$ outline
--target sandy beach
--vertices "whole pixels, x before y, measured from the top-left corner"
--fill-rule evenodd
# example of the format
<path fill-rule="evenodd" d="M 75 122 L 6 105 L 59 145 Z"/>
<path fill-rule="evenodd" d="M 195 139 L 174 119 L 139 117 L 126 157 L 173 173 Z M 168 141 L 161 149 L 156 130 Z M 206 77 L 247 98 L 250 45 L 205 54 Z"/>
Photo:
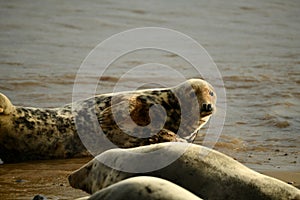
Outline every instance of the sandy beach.
<path fill-rule="evenodd" d="M 88 194 L 80 190 L 72 188 L 69 184 L 67 178 L 72 171 L 76 170 L 89 161 L 92 158 L 85 158 L 81 159 L 54 160 L 46 161 L 36 161 L 24 163 L 0 165 L 0 189 L 1 199 L 9 200 L 26 199 L 31 199 L 38 194 L 42 194 L 50 200 L 61 199 L 72 199 L 87 196 Z M 261 173 L 278 179 L 291 184 L 300 189 L 300 171 L 262 171 Z"/>

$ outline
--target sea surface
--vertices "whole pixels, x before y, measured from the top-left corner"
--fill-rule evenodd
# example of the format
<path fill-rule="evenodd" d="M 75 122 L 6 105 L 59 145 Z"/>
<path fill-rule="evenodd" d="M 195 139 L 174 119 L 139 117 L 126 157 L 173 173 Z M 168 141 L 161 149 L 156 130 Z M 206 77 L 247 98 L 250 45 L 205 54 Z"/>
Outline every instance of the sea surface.
<path fill-rule="evenodd" d="M 0 0 L 0 92 L 8 96 L 15 105 L 35 107 L 57 107 L 72 102 L 74 84 L 78 71 L 91 51 L 99 44 L 114 35 L 130 29 L 146 27 L 160 27 L 174 30 L 187 35 L 200 44 L 207 52 L 218 68 L 222 81 L 204 77 L 219 91 L 226 91 L 226 96 L 222 95 L 217 104 L 218 109 L 216 117 L 226 113 L 224 124 L 208 124 L 200 132 L 195 143 L 202 144 L 209 127 L 216 127 L 221 131 L 214 148 L 231 156 L 253 169 L 288 170 L 300 170 L 300 16 L 300 1 L 296 0 L 283 1 L 279 0 L 254 1 L 238 0 L 218 1 L 178 0 L 154 1 L 118 0 L 100 1 L 92 0 L 82 1 L 76 0 L 70 1 L 48 0 L 39 1 L 29 0 Z M 87 97 L 89 89 L 95 87 L 98 94 L 115 91 L 115 84 L 119 82 L 118 91 L 132 90 L 165 84 L 172 86 L 178 83 L 179 78 L 169 71 L 175 70 L 186 79 L 200 77 L 198 69 L 203 70 L 210 67 L 211 63 L 205 63 L 201 66 L 193 66 L 182 57 L 173 53 L 156 49 L 140 49 L 123 55 L 106 66 L 96 64 L 85 71 L 84 78 L 76 83 L 81 85 L 76 94 L 82 97 Z M 174 47 L 181 47 L 182 41 L 171 40 Z M 162 44 L 166 42 L 158 35 L 153 39 Z M 134 45 L 125 42 L 118 47 Z M 139 68 L 139 72 L 131 73 L 133 69 Z M 98 71 L 103 71 L 100 77 Z M 189 53 L 193 55 L 192 48 Z"/>

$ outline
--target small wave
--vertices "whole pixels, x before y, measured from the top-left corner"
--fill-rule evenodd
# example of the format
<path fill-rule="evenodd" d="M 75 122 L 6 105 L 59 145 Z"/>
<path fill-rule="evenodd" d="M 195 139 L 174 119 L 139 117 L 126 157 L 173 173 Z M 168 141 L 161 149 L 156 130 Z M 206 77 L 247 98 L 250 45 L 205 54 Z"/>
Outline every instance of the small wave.
<path fill-rule="evenodd" d="M 225 86 L 227 90 L 228 89 L 233 90 L 238 89 L 236 90 L 245 89 L 250 89 L 254 87 L 257 87 L 257 85 L 232 85 L 234 84 L 230 85 L 231 86 L 227 85 Z"/>
<path fill-rule="evenodd" d="M 3 91 L 7 91 L 5 90 L 9 91 L 14 89 L 12 88 L 14 87 L 6 85 L 2 84 L 0 84 L 0 90 Z"/>
<path fill-rule="evenodd" d="M 119 78 L 110 76 L 101 76 L 100 79 L 101 81 L 114 82 L 114 83 L 118 82 Z"/>
<path fill-rule="evenodd" d="M 17 80 L 10 82 L 10 86 L 11 84 L 13 87 L 14 88 L 19 88 L 34 87 L 45 87 L 45 84 L 43 82 L 36 80 Z"/>
<path fill-rule="evenodd" d="M 257 9 L 253 7 L 244 6 L 241 6 L 240 9 L 243 10 L 252 11 Z"/>
<path fill-rule="evenodd" d="M 210 142 L 210 138 L 205 138 L 205 143 L 204 140 L 205 134 L 199 134 L 196 139 L 194 143 L 206 146 L 215 146 L 213 147 L 220 150 L 221 149 L 225 150 L 225 149 L 229 150 L 240 151 L 244 151 L 248 148 L 246 148 L 246 143 L 242 140 L 238 138 L 226 135 L 221 135 L 216 143 L 214 142 L 215 138 L 212 138 Z"/>
<path fill-rule="evenodd" d="M 285 128 L 290 126 L 290 123 L 287 121 L 277 121 L 279 122 L 275 122 L 274 125 L 279 128 Z"/>
<path fill-rule="evenodd" d="M 139 14 L 143 15 L 147 13 L 147 12 L 143 10 L 139 10 L 135 9 L 130 11 L 133 13 L 138 14 Z"/>
<path fill-rule="evenodd" d="M 256 145 L 258 146 L 248 146 L 245 150 L 245 151 L 250 152 L 266 152 L 270 151 L 270 148 L 262 146 Z"/>
<path fill-rule="evenodd" d="M 278 119 L 278 117 L 268 114 L 264 115 L 263 117 L 259 118 L 258 119 L 262 121 L 262 122 L 257 125 L 259 126 L 271 126 L 279 128 L 286 128 L 290 126 L 290 122 L 286 120 Z"/>
<path fill-rule="evenodd" d="M 78 26 L 71 24 L 62 23 L 58 23 L 56 24 L 65 28 L 77 30 L 82 30 L 82 28 Z"/>
<path fill-rule="evenodd" d="M 0 62 L 1 66 L 2 64 L 4 65 L 17 66 L 21 66 L 25 64 L 18 62 Z"/>
<path fill-rule="evenodd" d="M 277 102 L 272 105 L 277 106 L 284 106 L 288 107 L 295 106 L 295 104 L 290 102 Z"/>
<path fill-rule="evenodd" d="M 232 76 L 225 76 L 224 75 L 223 80 L 227 81 L 238 82 L 256 82 L 256 83 L 260 81 L 256 78 L 258 77 L 248 76 L 238 76 L 234 75 Z"/>
<path fill-rule="evenodd" d="M 242 125 L 249 124 L 247 122 L 239 121 L 237 121 L 236 124 L 238 125 Z"/>
<path fill-rule="evenodd" d="M 275 116 L 268 114 L 265 115 L 261 118 L 258 119 L 262 120 L 270 120 L 275 119 Z"/>

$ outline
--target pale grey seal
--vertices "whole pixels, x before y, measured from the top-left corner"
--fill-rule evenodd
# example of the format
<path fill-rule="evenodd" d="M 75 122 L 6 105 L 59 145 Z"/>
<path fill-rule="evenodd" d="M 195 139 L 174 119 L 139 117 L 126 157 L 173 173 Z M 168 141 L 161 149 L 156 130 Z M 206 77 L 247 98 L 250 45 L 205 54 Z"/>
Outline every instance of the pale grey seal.
<path fill-rule="evenodd" d="M 93 194 L 92 196 L 78 199 L 76 200 L 81 200 L 85 199 L 92 200 L 123 200 L 127 199 L 134 200 L 202 200 L 190 192 L 177 185 L 170 182 L 166 180 L 154 177 L 141 176 L 139 177 L 135 177 L 124 180 L 121 181 L 101 190 Z"/>
<path fill-rule="evenodd" d="M 125 179 L 137 176 L 150 176 L 162 178 L 170 181 L 188 190 L 199 197 L 204 199 L 223 200 L 227 199 L 236 200 L 254 200 L 252 199 L 261 200 L 284 200 L 300 199 L 300 190 L 288 184 L 274 178 L 269 177 L 256 172 L 243 165 L 232 158 L 214 150 L 198 145 L 192 144 L 168 142 L 127 149 L 111 149 L 101 154 L 78 170 L 72 173 L 69 177 L 69 182 L 72 187 L 84 190 L 89 193 L 93 193 Z M 142 173 L 126 172 L 118 170 L 118 168 L 123 169 L 123 166 L 132 163 L 132 167 L 136 167 L 150 165 L 164 161 L 169 156 L 175 154 L 180 154 L 178 159 L 166 167 L 153 171 Z M 162 148 L 167 150 L 158 160 L 151 157 L 143 161 L 136 155 L 145 153 L 145 155 Z M 110 160 L 115 163 L 115 168 L 108 167 L 98 160 L 100 158 L 101 161 Z"/>

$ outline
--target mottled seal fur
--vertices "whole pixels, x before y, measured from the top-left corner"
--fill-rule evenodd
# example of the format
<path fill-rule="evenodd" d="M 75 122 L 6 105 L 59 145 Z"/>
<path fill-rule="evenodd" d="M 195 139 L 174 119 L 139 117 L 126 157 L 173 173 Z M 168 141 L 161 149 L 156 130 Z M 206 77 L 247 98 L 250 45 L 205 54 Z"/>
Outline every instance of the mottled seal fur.
<path fill-rule="evenodd" d="M 101 143 L 98 142 L 99 138 L 108 138 L 111 143 L 121 148 L 128 148 L 162 142 L 175 141 L 193 141 L 198 131 L 209 119 L 215 109 L 216 99 L 216 95 L 212 86 L 204 80 L 198 79 L 190 79 L 175 87 L 171 88 L 166 88 L 142 90 L 135 91 L 96 95 L 96 96 L 57 108 L 34 108 L 30 107 L 14 106 L 5 95 L 0 94 L 0 158 L 5 162 L 16 162 L 24 160 L 40 159 L 63 158 L 85 156 L 89 154 L 82 142 L 82 139 L 97 148 L 101 148 Z M 97 154 L 112 147 L 111 146 L 99 150 Z M 157 109 L 158 104 L 164 111 Z M 100 127 L 104 134 L 99 134 Z M 135 123 L 128 123 L 130 119 Z M 118 118 L 118 123 L 114 120 Z M 96 121 L 92 119 L 95 117 Z"/>
<path fill-rule="evenodd" d="M 87 197 L 84 199 L 93 200 L 122 200 L 126 199 L 135 200 L 202 200 L 190 192 L 177 185 L 170 182 L 166 180 L 154 177 L 140 176 L 142 177 L 135 177 L 124 180 L 114 184 L 95 193 L 91 197 Z"/>
<path fill-rule="evenodd" d="M 86 149 L 82 144 L 77 134 L 71 109 L 71 105 L 67 105 L 61 108 L 56 108 L 50 109 L 15 106 L 11 103 L 7 97 L 0 93 L 0 157 L 5 163 L 10 162 L 18 162 L 26 160 L 42 159 L 63 158 L 89 155 Z"/>
<path fill-rule="evenodd" d="M 78 170 L 72 173 L 69 177 L 69 182 L 72 187 L 84 190 L 89 193 L 93 193 L 125 179 L 137 176 L 150 176 L 162 178 L 170 181 L 186 189 L 201 198 L 219 200 L 223 199 L 240 200 L 240 199 L 247 200 L 265 200 L 300 199 L 300 190 L 279 180 L 257 173 L 231 158 L 217 151 L 198 145 L 193 144 L 169 142 L 128 149 L 111 149 L 101 154 Z M 126 172 L 115 169 L 120 168 L 127 163 L 132 163 L 136 166 L 145 164 L 138 160 L 137 154 L 145 153 L 147 154 L 162 148 L 167 149 L 165 153 L 161 155 L 160 162 L 163 162 L 166 157 L 176 154 L 182 155 L 171 164 L 163 168 L 154 171 L 142 173 Z M 116 168 L 109 167 L 103 164 L 96 158 L 101 157 L 102 162 L 105 159 L 114 161 Z M 147 162 L 150 164 L 160 161 L 155 161 L 150 157 Z"/>

